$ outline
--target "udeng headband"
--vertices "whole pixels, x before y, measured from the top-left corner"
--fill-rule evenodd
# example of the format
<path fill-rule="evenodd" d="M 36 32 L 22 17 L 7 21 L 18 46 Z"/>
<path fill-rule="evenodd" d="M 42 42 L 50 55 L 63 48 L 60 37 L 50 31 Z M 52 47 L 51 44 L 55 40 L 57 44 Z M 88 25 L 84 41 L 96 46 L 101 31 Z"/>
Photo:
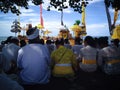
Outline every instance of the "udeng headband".
<path fill-rule="evenodd" d="M 39 34 L 39 30 L 37 29 L 32 33 L 34 34 L 28 35 L 27 36 L 28 39 L 32 39 L 36 38 Z"/>

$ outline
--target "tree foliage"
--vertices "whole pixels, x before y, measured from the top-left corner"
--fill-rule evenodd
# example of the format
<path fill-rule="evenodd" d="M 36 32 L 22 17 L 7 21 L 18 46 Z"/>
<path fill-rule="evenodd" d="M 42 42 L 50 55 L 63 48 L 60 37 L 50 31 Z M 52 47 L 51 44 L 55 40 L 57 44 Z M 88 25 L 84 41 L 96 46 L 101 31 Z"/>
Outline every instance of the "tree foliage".
<path fill-rule="evenodd" d="M 20 12 L 18 7 L 24 7 L 26 9 L 30 8 L 29 7 L 29 3 L 27 2 L 32 1 L 32 3 L 36 4 L 34 5 L 39 5 L 45 1 L 43 0 L 0 0 L 0 8 L 1 12 L 8 13 L 10 11 L 14 14 L 20 15 L 18 14 L 22 13 Z M 50 9 L 51 6 L 52 8 L 52 6 L 59 10 L 60 11 L 62 11 L 64 9 L 69 8 L 67 7 L 69 6 L 75 10 L 73 11 L 78 11 L 80 14 L 82 12 L 81 7 L 82 9 L 81 5 L 84 4 L 86 7 L 88 3 L 88 1 L 92 1 L 92 0 L 50 0 L 50 7 L 49 5 L 48 8 L 48 12 Z M 67 2 L 68 1 L 69 5 L 67 6 L 65 3 Z"/>
<path fill-rule="evenodd" d="M 50 11 L 50 8 L 53 7 L 56 9 L 58 9 L 58 11 L 62 11 L 64 9 L 69 8 L 67 7 L 69 6 L 74 9 L 74 11 L 81 13 L 82 13 L 82 7 L 83 3 L 85 7 L 87 6 L 88 2 L 88 1 L 92 1 L 93 0 L 50 0 L 50 6 L 48 6 L 48 11 Z M 66 3 L 68 1 L 69 5 L 67 6 Z"/>
<path fill-rule="evenodd" d="M 29 3 L 27 2 L 32 1 L 35 5 L 39 5 L 45 1 L 43 0 L 0 0 L 0 8 L 1 12 L 8 13 L 10 11 L 14 14 L 20 15 L 18 14 L 22 13 L 20 12 L 18 6 L 21 7 L 25 7 L 23 8 L 28 9 L 29 7 Z M 86 7 L 88 3 L 88 1 L 92 1 L 94 0 L 50 0 L 50 6 L 48 6 L 47 10 L 48 8 L 48 12 L 52 6 L 53 7 L 54 7 L 60 11 L 62 11 L 64 9 L 69 8 L 67 7 L 69 6 L 74 9 L 74 11 L 81 13 L 83 11 L 81 10 L 83 3 Z M 120 0 L 104 0 L 106 5 L 109 7 L 112 6 L 112 8 L 115 8 L 120 10 Z M 69 5 L 67 6 L 66 3 L 68 1 Z"/>
<path fill-rule="evenodd" d="M 1 12 L 8 13 L 10 11 L 14 14 L 20 15 L 18 14 L 22 13 L 20 12 L 18 7 L 25 7 L 23 8 L 28 9 L 29 4 L 28 3 L 30 0 L 0 0 L 0 8 Z M 31 0 L 32 2 L 33 3 L 36 5 L 40 5 L 42 2 L 42 0 Z"/>
<path fill-rule="evenodd" d="M 115 9 L 120 10 L 120 0 L 104 0 L 104 1 L 108 8 L 109 6 L 110 8 L 110 6 Z"/>

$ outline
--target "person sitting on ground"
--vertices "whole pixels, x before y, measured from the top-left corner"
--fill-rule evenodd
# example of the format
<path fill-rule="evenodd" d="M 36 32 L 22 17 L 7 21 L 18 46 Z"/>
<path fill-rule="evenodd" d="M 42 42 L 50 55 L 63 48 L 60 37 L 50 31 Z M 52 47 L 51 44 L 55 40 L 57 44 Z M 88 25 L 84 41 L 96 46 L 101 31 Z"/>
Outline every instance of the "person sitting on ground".
<path fill-rule="evenodd" d="M 25 90 L 45 90 L 47 87 L 48 82 L 49 84 L 50 74 L 50 61 L 51 63 L 50 55 L 48 49 L 44 45 L 40 44 L 39 34 L 39 30 L 35 28 L 32 28 L 30 29 L 26 32 L 28 40 L 28 44 L 20 49 L 18 52 L 17 64 L 17 68 L 18 67 L 20 71 L 19 75 L 20 79 L 22 85 L 24 86 Z"/>
<path fill-rule="evenodd" d="M 79 37 L 75 37 L 75 45 L 71 47 L 73 48 L 71 48 L 75 55 L 76 55 L 76 59 L 80 60 L 79 59 L 80 49 L 83 48 L 82 41 L 83 40 Z"/>
<path fill-rule="evenodd" d="M 109 45 L 103 48 L 99 51 L 98 58 L 98 64 L 101 69 L 105 74 L 109 75 L 113 75 L 120 74 L 120 50 L 118 48 L 119 46 L 118 45 L 119 41 L 118 43 L 119 40 L 117 40 L 116 39 L 112 41 L 114 42 L 113 45 Z M 101 43 L 107 42 L 108 44 L 108 40 L 104 41 L 106 40 L 104 38 L 103 41 Z M 117 43 L 116 45 L 116 40 L 117 42 Z"/>
<path fill-rule="evenodd" d="M 53 44 L 50 43 L 52 43 L 51 40 L 47 40 L 45 46 L 46 44 L 46 46 L 48 49 L 50 53 L 50 54 L 54 51 L 54 47 L 55 48 Z"/>
<path fill-rule="evenodd" d="M 76 73 L 78 69 L 76 68 L 78 68 L 77 65 L 78 67 L 77 61 L 73 52 L 71 52 L 73 51 L 69 49 L 64 46 L 64 40 L 62 39 L 58 40 L 55 41 L 56 48 L 57 49 L 53 51 L 51 55 L 52 63 L 51 61 L 52 71 L 51 69 L 52 73 L 52 77 L 53 76 L 52 80 L 54 81 L 54 88 L 56 85 L 57 90 L 60 89 L 58 90 L 62 90 L 64 87 L 64 90 L 68 90 L 69 86 L 68 88 L 69 84 L 70 86 L 69 79 L 71 79 L 75 77 L 75 71 Z"/>
<path fill-rule="evenodd" d="M 71 49 L 72 46 L 70 45 L 69 40 L 70 39 L 65 39 L 64 42 L 64 46 L 67 48 Z"/>
<path fill-rule="evenodd" d="M 84 40 L 84 41 L 83 45 L 84 44 L 83 48 L 80 49 L 79 60 L 79 68 L 80 66 L 79 71 L 79 75 L 78 82 L 81 82 L 79 81 L 86 83 L 92 83 L 97 80 L 97 72 L 96 74 L 97 70 L 97 66 L 98 68 L 97 61 L 97 53 L 98 51 L 96 47 L 96 43 L 93 37 L 89 36 L 86 36 Z"/>
<path fill-rule="evenodd" d="M 80 69 L 84 71 L 85 72 L 95 72 L 97 69 L 97 63 L 96 58 L 97 60 L 96 56 L 97 58 L 97 52 L 98 52 L 96 47 L 95 40 L 90 36 L 86 36 L 84 40 L 84 46 L 86 47 L 81 48 L 80 51 L 80 61 L 81 59 L 80 65 Z"/>
<path fill-rule="evenodd" d="M 8 44 L 3 47 L 2 50 L 2 54 L 4 58 L 4 65 L 3 69 L 4 67 L 4 72 L 8 74 L 16 73 L 17 71 L 16 72 L 17 68 L 17 64 L 16 61 L 17 63 L 18 50 L 20 49 L 19 42 L 18 38 L 16 37 L 8 37 L 7 42 Z"/>
<path fill-rule="evenodd" d="M 2 52 L 0 52 L 0 90 L 24 90 L 24 88 L 17 82 L 13 80 L 5 73 L 4 73 L 3 69 L 4 63 L 3 65 L 4 61 L 3 56 L 2 57 Z"/>
<path fill-rule="evenodd" d="M 21 40 L 20 41 L 20 47 L 22 47 L 26 45 L 27 44 L 25 40 L 23 39 Z"/>

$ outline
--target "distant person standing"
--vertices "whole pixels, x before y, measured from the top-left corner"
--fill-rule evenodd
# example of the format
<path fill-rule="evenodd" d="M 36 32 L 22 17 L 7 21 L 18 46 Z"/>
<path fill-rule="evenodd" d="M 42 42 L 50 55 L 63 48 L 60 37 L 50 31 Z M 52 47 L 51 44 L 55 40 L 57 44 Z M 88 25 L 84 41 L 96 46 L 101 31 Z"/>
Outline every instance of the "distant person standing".
<path fill-rule="evenodd" d="M 50 67 L 49 69 L 50 63 L 50 55 L 48 49 L 44 45 L 40 44 L 39 34 L 39 30 L 36 28 L 32 28 L 28 30 L 26 34 L 27 34 L 28 40 L 28 44 L 20 49 L 18 53 L 18 55 L 17 64 L 20 71 L 19 75 L 21 80 L 21 84 L 24 86 L 25 90 L 39 90 L 41 88 L 42 88 L 41 90 L 43 90 L 48 87 L 45 86 L 49 83 L 50 73 Z"/>

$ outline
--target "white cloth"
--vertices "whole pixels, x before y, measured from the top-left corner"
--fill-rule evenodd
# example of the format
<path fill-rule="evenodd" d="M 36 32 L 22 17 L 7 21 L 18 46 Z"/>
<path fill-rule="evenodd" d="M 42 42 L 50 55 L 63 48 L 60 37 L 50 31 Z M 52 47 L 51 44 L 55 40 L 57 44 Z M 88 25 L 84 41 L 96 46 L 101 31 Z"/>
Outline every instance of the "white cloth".
<path fill-rule="evenodd" d="M 4 74 L 0 74 L 0 90 L 23 90 L 25 89 L 21 86 L 15 81 L 14 81 L 8 77 Z"/>
<path fill-rule="evenodd" d="M 11 43 L 3 47 L 2 52 L 2 54 L 4 58 L 3 65 L 4 63 L 3 68 L 6 72 L 7 71 L 12 67 L 10 66 L 11 60 L 13 60 L 17 61 L 18 51 L 20 48 L 18 45 Z"/>
<path fill-rule="evenodd" d="M 27 36 L 28 39 L 32 39 L 36 38 L 39 34 L 39 30 L 37 29 L 32 33 L 34 34 L 28 35 Z"/>
<path fill-rule="evenodd" d="M 107 61 L 116 60 L 120 60 L 120 49 L 115 46 L 110 46 L 106 47 L 100 50 L 98 56 L 98 65 L 102 68 L 103 72 L 105 72 L 107 74 L 120 74 L 120 62 L 113 64 L 107 64 Z"/>
<path fill-rule="evenodd" d="M 77 60 L 79 60 L 80 49 L 83 48 L 83 45 L 79 45 L 75 44 L 77 45 L 72 46 L 71 50 L 73 51 L 76 56 Z"/>
<path fill-rule="evenodd" d="M 80 58 L 83 59 L 84 58 L 86 60 L 96 60 L 97 54 L 97 49 L 92 47 L 88 45 L 85 47 L 81 48 L 80 53 Z M 80 63 L 80 67 L 83 71 L 88 72 L 92 72 L 97 70 L 97 64 L 86 64 Z"/>
<path fill-rule="evenodd" d="M 69 49 L 71 49 L 72 46 L 69 44 L 64 44 L 65 47 Z"/>
<path fill-rule="evenodd" d="M 50 54 L 46 46 L 39 44 L 29 44 L 19 50 L 18 57 L 17 61 L 18 67 L 22 69 L 20 73 L 20 77 L 22 80 L 24 85 L 25 84 L 44 84 L 49 82 L 50 74 L 50 60 L 51 62 L 50 58 Z"/>

